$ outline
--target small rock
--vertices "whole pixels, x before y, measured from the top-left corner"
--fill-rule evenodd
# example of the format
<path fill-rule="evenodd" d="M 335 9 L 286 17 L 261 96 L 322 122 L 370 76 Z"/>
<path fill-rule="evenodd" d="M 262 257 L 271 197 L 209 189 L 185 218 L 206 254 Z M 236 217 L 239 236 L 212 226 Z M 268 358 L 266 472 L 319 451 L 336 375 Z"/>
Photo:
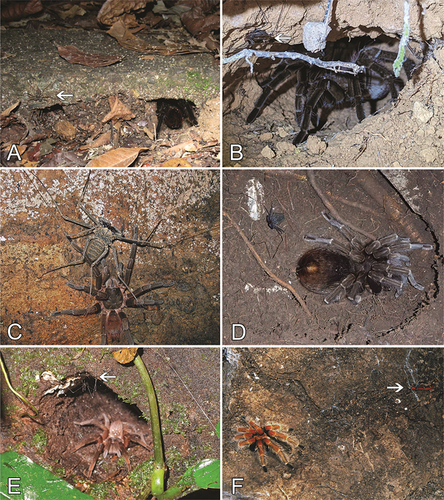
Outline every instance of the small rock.
<path fill-rule="evenodd" d="M 273 138 L 273 134 L 271 133 L 265 133 L 261 135 L 259 137 L 262 142 L 269 141 Z"/>
<path fill-rule="evenodd" d="M 311 135 L 310 135 L 307 140 L 307 147 L 310 152 L 314 154 L 319 154 L 323 153 L 326 149 L 327 148 L 327 144 L 322 140 L 318 137 Z"/>
<path fill-rule="evenodd" d="M 268 158 L 270 159 L 275 157 L 276 156 L 272 149 L 268 146 L 267 146 L 261 151 L 261 155 L 266 158 Z"/>
<path fill-rule="evenodd" d="M 287 142 L 281 141 L 276 144 L 276 148 L 278 155 L 285 155 L 292 154 L 296 153 L 296 146 L 291 143 L 292 142 Z"/>
<path fill-rule="evenodd" d="M 279 127 L 277 133 L 281 138 L 287 137 L 289 134 L 289 133 L 285 128 L 281 127 Z"/>
<path fill-rule="evenodd" d="M 438 152 L 436 148 L 426 148 L 421 151 L 421 156 L 425 159 L 426 163 L 432 163 L 436 161 L 438 156 Z"/>
<path fill-rule="evenodd" d="M 425 105 L 418 101 L 415 101 L 413 107 L 413 116 L 419 121 L 423 123 L 426 123 L 432 118 L 433 114 L 433 109 L 428 109 Z"/>

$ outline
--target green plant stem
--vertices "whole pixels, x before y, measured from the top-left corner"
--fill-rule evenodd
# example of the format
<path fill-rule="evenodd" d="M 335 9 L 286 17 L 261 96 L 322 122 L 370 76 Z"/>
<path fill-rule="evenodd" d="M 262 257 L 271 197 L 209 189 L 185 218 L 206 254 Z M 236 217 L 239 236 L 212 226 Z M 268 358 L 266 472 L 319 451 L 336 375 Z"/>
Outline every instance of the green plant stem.
<path fill-rule="evenodd" d="M 165 468 L 160 420 L 157 399 L 153 384 L 142 358 L 138 354 L 134 359 L 134 363 L 138 370 L 147 392 L 150 411 L 150 415 L 153 439 L 154 453 L 154 469 L 151 484 L 151 491 L 153 495 L 157 497 L 164 492 L 164 480 Z"/>
<path fill-rule="evenodd" d="M 23 414 L 28 416 L 32 419 L 35 420 L 35 419 L 39 414 L 38 410 L 25 398 L 18 393 L 12 386 L 10 382 L 9 378 L 3 358 L 2 354 L 0 352 L 0 361 L 1 369 L 5 378 L 7 384 L 9 388 L 13 393 L 15 395 L 35 412 L 35 416 L 32 416 L 27 413 Z"/>

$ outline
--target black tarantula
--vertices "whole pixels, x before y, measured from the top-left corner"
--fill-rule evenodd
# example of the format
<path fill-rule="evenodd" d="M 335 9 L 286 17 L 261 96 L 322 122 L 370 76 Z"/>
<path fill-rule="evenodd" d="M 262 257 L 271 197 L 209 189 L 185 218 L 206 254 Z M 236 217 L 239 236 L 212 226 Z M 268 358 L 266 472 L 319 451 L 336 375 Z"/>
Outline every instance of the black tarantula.
<path fill-rule="evenodd" d="M 254 108 L 247 118 L 247 123 L 252 123 L 260 114 L 265 106 L 277 97 L 281 89 L 285 92 L 289 88 L 287 84 L 292 80 L 296 81 L 295 118 L 300 130 L 293 141 L 293 145 L 304 142 L 309 134 L 320 130 L 326 122 L 330 111 L 334 108 L 355 107 L 359 122 L 365 118 L 363 103 L 370 102 L 372 113 L 376 112 L 376 103 L 390 94 L 393 101 L 398 97 L 398 93 L 404 85 L 403 81 L 395 76 L 384 64 L 393 63 L 397 54 L 369 45 L 371 38 L 361 37 L 351 41 L 343 40 L 328 42 L 320 58 L 327 61 L 338 60 L 355 63 L 366 67 L 366 71 L 357 75 L 340 73 L 310 65 L 306 61 L 284 59 L 277 65 L 271 75 L 261 83 L 262 93 L 256 102 Z M 407 58 L 403 63 L 407 78 L 410 78 L 415 64 Z M 292 47 L 292 51 L 303 53 L 315 57 L 319 55 L 308 53 L 300 45 Z M 310 121 L 314 129 L 309 131 Z"/>
<path fill-rule="evenodd" d="M 184 121 L 188 122 L 190 125 L 194 126 L 198 125 L 195 115 L 196 106 L 191 101 L 184 99 L 159 99 L 157 102 L 157 110 L 156 112 L 158 121 L 156 129 L 156 135 L 158 136 L 163 123 L 170 129 L 178 129 L 182 128 Z"/>
<path fill-rule="evenodd" d="M 401 238 L 395 234 L 364 243 L 356 233 L 344 224 L 336 220 L 327 212 L 322 212 L 323 217 L 333 226 L 348 240 L 348 244 L 344 244 L 332 238 L 322 238 L 309 235 L 304 236 L 305 241 L 330 245 L 332 249 L 318 247 L 304 253 L 299 259 L 296 272 L 303 286 L 316 293 L 326 294 L 324 301 L 328 304 L 339 301 L 346 296 L 352 303 L 357 304 L 361 301 L 361 296 L 366 287 L 374 294 L 380 293 L 383 289 L 390 290 L 395 290 L 395 297 L 399 297 L 408 283 L 418 290 L 424 290 L 423 286 L 417 283 L 409 267 L 410 261 L 408 257 L 402 253 L 412 250 L 433 250 L 433 245 L 418 243 L 411 243 L 409 238 Z"/>

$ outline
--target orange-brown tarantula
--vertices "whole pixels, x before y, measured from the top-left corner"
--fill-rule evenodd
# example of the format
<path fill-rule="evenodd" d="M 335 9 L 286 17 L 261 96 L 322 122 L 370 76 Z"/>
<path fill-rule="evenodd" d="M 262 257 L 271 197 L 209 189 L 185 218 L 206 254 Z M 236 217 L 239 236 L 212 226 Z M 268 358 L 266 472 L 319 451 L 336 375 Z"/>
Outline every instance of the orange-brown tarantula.
<path fill-rule="evenodd" d="M 127 451 L 130 442 L 136 443 L 144 447 L 148 450 L 151 450 L 142 433 L 136 429 L 134 425 L 120 420 L 113 421 L 103 412 L 101 416 L 103 423 L 98 419 L 91 419 L 86 421 L 73 423 L 81 426 L 94 425 L 102 430 L 101 434 L 89 437 L 83 441 L 70 452 L 72 453 L 89 444 L 97 443 L 97 448 L 87 473 L 87 477 L 91 477 L 93 470 L 102 451 L 104 459 L 109 455 L 116 455 L 119 457 L 123 456 L 130 471 L 131 467 Z"/>
<path fill-rule="evenodd" d="M 291 466 L 281 446 L 274 441 L 284 442 L 292 446 L 298 446 L 299 442 L 282 431 L 280 424 L 267 424 L 262 427 L 257 424 L 252 420 L 245 420 L 249 427 L 239 427 L 235 430 L 240 433 L 233 438 L 238 441 L 238 447 L 248 446 L 252 450 L 257 449 L 263 470 L 267 472 L 265 451 L 269 448 L 278 455 L 281 461 L 285 464 Z"/>
<path fill-rule="evenodd" d="M 339 301 L 346 296 L 352 303 L 357 304 L 361 301 L 362 294 L 366 288 L 376 295 L 383 290 L 395 290 L 395 297 L 400 297 L 408 283 L 418 290 L 424 290 L 423 286 L 417 283 L 409 266 L 411 261 L 404 253 L 413 250 L 433 250 L 433 245 L 418 243 L 412 243 L 409 238 L 402 238 L 395 234 L 371 241 L 363 242 L 360 236 L 347 226 L 334 219 L 328 212 L 322 212 L 323 217 L 347 239 L 347 245 L 333 238 L 323 238 L 310 235 L 303 236 L 305 241 L 330 245 L 331 249 L 321 247 L 317 247 L 304 253 L 298 261 L 296 272 L 303 286 L 316 293 L 325 294 L 324 301 L 328 304 Z"/>

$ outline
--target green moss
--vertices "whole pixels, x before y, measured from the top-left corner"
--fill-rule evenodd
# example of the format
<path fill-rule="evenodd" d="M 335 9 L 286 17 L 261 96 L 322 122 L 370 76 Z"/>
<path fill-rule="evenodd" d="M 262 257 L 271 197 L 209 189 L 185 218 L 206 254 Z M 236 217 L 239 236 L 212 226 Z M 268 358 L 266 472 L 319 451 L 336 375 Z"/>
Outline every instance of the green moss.
<path fill-rule="evenodd" d="M 117 494 L 117 491 L 113 482 L 103 482 L 98 484 L 92 484 L 88 493 L 88 494 L 98 500 L 108 500 L 111 496 L 111 492 Z"/>
<path fill-rule="evenodd" d="M 62 467 L 55 467 L 57 468 L 53 469 L 53 473 L 59 477 L 64 478 L 66 474 L 66 472 L 64 468 Z"/>
<path fill-rule="evenodd" d="M 210 89 L 213 84 L 213 81 L 209 78 L 207 78 L 203 77 L 201 73 L 197 71 L 188 71 L 187 74 L 187 80 L 189 84 L 190 85 L 197 89 L 206 91 Z"/>
<path fill-rule="evenodd" d="M 34 435 L 31 441 L 31 443 L 35 448 L 37 453 L 42 455 L 46 448 L 47 444 L 47 437 L 45 431 L 41 428 L 39 428 Z"/>
<path fill-rule="evenodd" d="M 194 449 L 192 446 L 190 449 L 190 453 L 188 457 L 183 457 L 180 451 L 174 446 L 168 448 L 165 453 L 166 458 L 166 462 L 169 468 L 177 471 L 178 473 L 183 474 L 187 469 L 196 464 L 197 460 L 197 457 L 195 453 L 193 453 Z"/>
<path fill-rule="evenodd" d="M 164 421 L 163 432 L 166 434 L 174 433 L 175 434 L 182 434 L 185 438 L 185 431 L 184 429 L 190 425 L 188 418 L 187 412 L 187 408 L 183 405 L 179 403 L 172 403 L 171 407 L 163 413 L 165 416 L 163 420 Z"/>
<path fill-rule="evenodd" d="M 151 478 L 154 468 L 154 459 L 152 458 L 136 466 L 132 471 L 129 476 L 130 480 L 130 484 L 133 489 L 137 491 L 141 491 L 145 488 L 147 484 L 151 482 Z"/>

